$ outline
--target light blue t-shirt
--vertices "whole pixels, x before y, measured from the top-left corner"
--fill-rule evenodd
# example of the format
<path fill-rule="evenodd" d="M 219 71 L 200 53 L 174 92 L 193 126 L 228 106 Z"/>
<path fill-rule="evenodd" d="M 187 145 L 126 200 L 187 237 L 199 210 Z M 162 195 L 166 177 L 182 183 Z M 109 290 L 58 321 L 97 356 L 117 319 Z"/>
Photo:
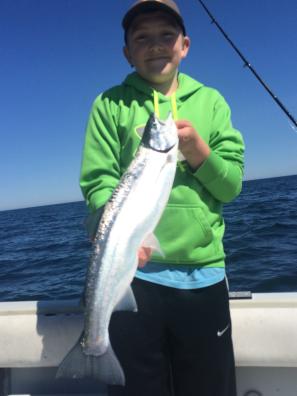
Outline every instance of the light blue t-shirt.
<path fill-rule="evenodd" d="M 140 279 L 165 286 L 181 289 L 195 289 L 210 286 L 219 282 L 225 278 L 225 268 L 220 267 L 214 268 L 195 267 L 191 265 L 166 265 L 153 262 L 149 262 L 142 268 L 138 269 L 135 276 Z"/>

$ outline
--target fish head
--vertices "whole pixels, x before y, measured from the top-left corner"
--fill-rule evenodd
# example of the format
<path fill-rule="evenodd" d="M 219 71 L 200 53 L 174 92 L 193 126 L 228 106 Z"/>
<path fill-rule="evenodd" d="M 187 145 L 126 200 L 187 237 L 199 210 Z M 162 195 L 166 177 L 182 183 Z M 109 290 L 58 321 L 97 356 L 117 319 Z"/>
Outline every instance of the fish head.
<path fill-rule="evenodd" d="M 142 138 L 141 144 L 146 147 L 156 151 L 163 152 L 167 152 L 173 148 L 174 146 L 178 144 L 178 139 L 177 128 L 170 111 L 166 120 L 160 120 L 153 112 L 151 115 L 145 127 Z"/>

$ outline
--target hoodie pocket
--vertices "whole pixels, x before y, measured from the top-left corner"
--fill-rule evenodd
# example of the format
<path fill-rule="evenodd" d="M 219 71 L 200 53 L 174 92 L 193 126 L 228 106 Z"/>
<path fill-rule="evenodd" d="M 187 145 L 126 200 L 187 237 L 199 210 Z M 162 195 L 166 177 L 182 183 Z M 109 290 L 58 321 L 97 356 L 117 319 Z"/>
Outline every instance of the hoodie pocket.
<path fill-rule="evenodd" d="M 176 205 L 171 205 L 166 208 L 155 232 L 163 250 L 165 255 L 165 260 L 169 259 L 172 261 L 180 260 L 184 262 L 193 262 L 208 256 L 215 254 L 215 248 L 214 235 L 210 224 L 202 207 L 198 206 L 191 206 L 183 207 Z"/>

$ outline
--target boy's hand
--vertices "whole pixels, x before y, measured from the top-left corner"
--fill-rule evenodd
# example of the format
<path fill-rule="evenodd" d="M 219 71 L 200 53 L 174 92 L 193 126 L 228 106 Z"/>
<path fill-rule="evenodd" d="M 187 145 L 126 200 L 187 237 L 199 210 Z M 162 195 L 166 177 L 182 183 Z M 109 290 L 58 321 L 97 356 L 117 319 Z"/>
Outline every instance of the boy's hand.
<path fill-rule="evenodd" d="M 189 121 L 185 120 L 177 120 L 176 123 L 179 139 L 179 148 L 182 153 L 192 169 L 196 170 L 210 154 L 210 148 L 203 140 L 197 132 Z"/>
<path fill-rule="evenodd" d="M 152 249 L 148 247 L 141 247 L 138 251 L 138 266 L 139 268 L 143 268 L 149 260 L 152 254 Z"/>

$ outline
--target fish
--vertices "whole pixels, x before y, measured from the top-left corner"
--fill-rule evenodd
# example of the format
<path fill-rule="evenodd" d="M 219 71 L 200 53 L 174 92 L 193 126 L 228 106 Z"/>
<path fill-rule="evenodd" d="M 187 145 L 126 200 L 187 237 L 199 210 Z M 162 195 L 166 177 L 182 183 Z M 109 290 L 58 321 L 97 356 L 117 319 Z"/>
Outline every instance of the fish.
<path fill-rule="evenodd" d="M 131 288 L 131 284 L 138 266 L 138 251 L 141 246 L 145 246 L 162 255 L 162 250 L 154 232 L 168 201 L 173 184 L 176 170 L 178 147 L 178 137 L 176 125 L 170 112 L 166 120 L 161 120 L 152 112 L 144 129 L 139 146 L 133 159 L 114 190 L 105 207 L 94 238 L 92 252 L 86 278 L 85 287 L 84 329 L 77 343 L 63 360 L 58 369 L 56 378 L 93 378 L 105 384 L 114 385 L 125 385 L 125 376 L 121 365 L 112 348 L 109 337 L 108 328 L 112 313 L 119 310 L 137 311 L 137 305 Z"/>

